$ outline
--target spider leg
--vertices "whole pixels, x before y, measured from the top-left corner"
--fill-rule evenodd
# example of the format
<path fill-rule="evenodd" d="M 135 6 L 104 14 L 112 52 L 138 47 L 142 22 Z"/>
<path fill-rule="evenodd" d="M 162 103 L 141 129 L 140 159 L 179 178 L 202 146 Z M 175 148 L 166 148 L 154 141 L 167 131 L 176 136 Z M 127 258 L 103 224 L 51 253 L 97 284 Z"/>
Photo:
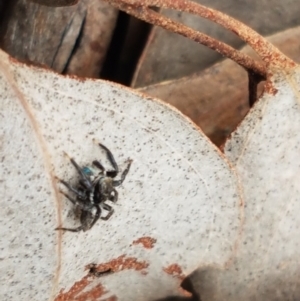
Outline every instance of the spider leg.
<path fill-rule="evenodd" d="M 83 201 L 79 199 L 73 200 L 75 199 L 72 199 L 69 195 L 64 192 L 60 190 L 61 195 L 62 194 L 76 206 L 77 206 L 81 209 L 87 211 L 89 211 L 91 209 L 91 205 L 87 204 Z"/>
<path fill-rule="evenodd" d="M 81 178 L 79 181 L 79 187 L 84 188 L 82 189 L 86 190 L 86 187 L 83 182 Z"/>
<path fill-rule="evenodd" d="M 76 205 L 77 201 L 73 200 L 70 196 L 61 190 L 58 191 L 65 196 L 68 200 L 72 202 L 73 205 Z"/>
<path fill-rule="evenodd" d="M 69 231 L 73 232 L 86 231 L 92 228 L 92 227 L 99 218 L 101 211 L 99 207 L 98 206 L 94 206 L 97 208 L 97 211 L 94 218 L 92 223 L 90 224 L 88 224 L 87 219 L 90 214 L 91 216 L 91 211 L 89 210 L 82 210 L 80 220 L 82 225 L 76 228 L 69 228 L 59 227 L 54 230 L 60 230 Z"/>
<path fill-rule="evenodd" d="M 108 176 L 112 177 L 114 177 L 118 174 L 119 170 L 118 166 L 115 160 L 113 155 L 109 149 L 105 146 L 103 144 L 99 143 L 99 146 L 105 150 L 107 154 L 107 156 L 114 169 L 114 171 L 110 171 L 109 173 L 111 174 Z"/>
<path fill-rule="evenodd" d="M 75 194 L 79 197 L 84 198 L 85 196 L 82 192 L 73 187 L 68 183 L 65 181 L 61 179 L 57 178 L 62 184 Z"/>
<path fill-rule="evenodd" d="M 86 175 L 82 170 L 82 168 L 80 168 L 80 167 L 72 157 L 69 157 L 69 155 L 65 153 L 68 157 L 73 165 L 76 169 L 80 176 L 82 180 L 82 182 L 86 189 L 91 190 L 92 188 L 92 183 Z"/>
<path fill-rule="evenodd" d="M 126 177 L 129 171 L 132 161 L 133 160 L 129 160 L 128 164 L 126 168 L 123 172 L 121 176 L 121 179 L 119 180 L 113 181 L 113 184 L 111 184 L 115 187 L 120 186 L 122 184 Z"/>
<path fill-rule="evenodd" d="M 108 211 L 110 212 L 104 217 L 101 217 L 102 220 L 107 220 L 111 217 L 114 212 L 114 209 L 109 205 L 105 203 L 102 203 L 103 210 L 104 209 Z"/>
<path fill-rule="evenodd" d="M 101 172 L 104 172 L 105 170 L 104 166 L 97 160 L 95 160 L 92 162 L 94 166 L 95 165 L 99 170 L 100 168 Z"/>
<path fill-rule="evenodd" d="M 118 194 L 117 190 L 113 188 L 113 190 L 114 194 L 109 197 L 109 200 L 115 203 L 116 201 L 117 203 L 118 198 Z"/>
<path fill-rule="evenodd" d="M 97 210 L 94 218 L 92 222 L 88 228 L 84 229 L 84 231 L 86 231 L 92 228 L 99 218 L 101 214 L 101 210 L 99 206 L 98 205 L 94 205 L 94 206 L 96 209 Z"/>
<path fill-rule="evenodd" d="M 68 228 L 58 227 L 54 229 L 56 230 L 61 230 L 65 231 L 78 232 L 84 229 L 84 226 L 82 225 L 76 228 Z"/>
<path fill-rule="evenodd" d="M 115 178 L 117 175 L 119 173 L 113 170 L 109 171 L 108 172 L 107 170 L 106 175 L 111 178 Z"/>

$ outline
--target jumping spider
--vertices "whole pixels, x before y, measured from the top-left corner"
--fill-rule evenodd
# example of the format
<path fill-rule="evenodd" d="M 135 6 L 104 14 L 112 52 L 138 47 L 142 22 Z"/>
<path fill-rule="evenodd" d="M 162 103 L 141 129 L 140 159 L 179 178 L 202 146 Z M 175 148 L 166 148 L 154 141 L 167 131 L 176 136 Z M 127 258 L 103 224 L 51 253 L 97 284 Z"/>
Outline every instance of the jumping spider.
<path fill-rule="evenodd" d="M 106 171 L 102 164 L 96 160 L 92 161 L 93 166 L 97 168 L 99 171 L 96 175 L 94 169 L 86 166 L 82 168 L 78 165 L 74 159 L 69 157 L 71 162 L 79 174 L 80 178 L 77 188 L 73 187 L 68 183 L 63 180 L 58 179 L 63 185 L 76 195 L 75 199 L 66 194 L 62 191 L 59 191 L 70 201 L 81 210 L 80 220 L 81 226 L 74 228 L 69 228 L 59 227 L 54 230 L 62 230 L 75 232 L 86 231 L 92 228 L 99 218 L 103 220 L 108 220 L 114 212 L 113 208 L 109 205 L 105 203 L 108 200 L 115 202 L 118 200 L 118 193 L 115 187 L 120 186 L 128 173 L 132 162 L 132 160 L 128 160 L 128 164 L 126 168 L 123 172 L 120 180 L 113 180 L 119 174 L 119 169 L 114 157 L 109 149 L 103 145 L 99 143 L 100 147 L 105 150 L 107 157 L 114 169 L 110 171 Z M 108 211 L 107 216 L 101 217 L 102 208 Z"/>

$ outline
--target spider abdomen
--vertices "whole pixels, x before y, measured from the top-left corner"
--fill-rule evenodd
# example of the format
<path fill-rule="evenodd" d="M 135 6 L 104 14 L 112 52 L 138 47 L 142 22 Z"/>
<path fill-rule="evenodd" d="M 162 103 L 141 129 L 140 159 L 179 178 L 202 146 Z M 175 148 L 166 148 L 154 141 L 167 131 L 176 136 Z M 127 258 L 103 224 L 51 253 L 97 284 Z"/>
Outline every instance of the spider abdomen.
<path fill-rule="evenodd" d="M 93 194 L 93 202 L 96 204 L 98 204 L 107 200 L 110 199 L 112 192 L 114 189 L 112 185 L 113 180 L 112 179 L 112 178 L 106 176 L 102 176 L 98 178 L 97 178 L 95 182 Z"/>

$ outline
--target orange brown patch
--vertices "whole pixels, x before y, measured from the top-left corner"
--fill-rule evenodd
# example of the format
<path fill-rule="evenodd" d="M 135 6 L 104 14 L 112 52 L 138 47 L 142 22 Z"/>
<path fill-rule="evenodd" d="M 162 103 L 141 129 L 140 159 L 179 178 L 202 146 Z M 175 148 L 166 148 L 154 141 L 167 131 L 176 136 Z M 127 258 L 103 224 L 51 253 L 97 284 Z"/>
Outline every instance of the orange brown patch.
<path fill-rule="evenodd" d="M 170 275 L 171 275 L 181 280 L 182 280 L 186 277 L 185 276 L 182 271 L 181 267 L 177 264 L 172 264 L 167 267 L 163 268 L 163 271 Z"/>
<path fill-rule="evenodd" d="M 272 82 L 271 81 L 267 81 L 264 86 L 265 91 L 270 94 L 272 95 L 276 95 L 278 91 L 274 86 Z"/>
<path fill-rule="evenodd" d="M 54 301 L 77 301 L 96 300 L 102 296 L 107 293 L 107 292 L 101 284 L 98 284 L 89 290 L 88 291 L 84 291 L 89 284 L 93 281 L 90 273 L 78 281 L 71 287 L 69 291 L 65 292 L 64 293 L 62 289 L 59 294 Z M 120 272 L 118 271 L 133 269 L 137 271 L 141 271 L 142 275 L 148 274 L 145 269 L 150 265 L 144 261 L 139 261 L 133 257 L 126 257 L 126 255 L 121 255 L 121 256 L 106 263 L 101 264 L 97 265 L 91 264 L 87 265 L 86 269 L 96 268 L 94 269 L 99 272 L 110 270 L 113 272 Z M 107 301 L 117 301 L 117 296 L 111 296 L 104 300 Z"/>
<path fill-rule="evenodd" d="M 132 257 L 128 257 L 127 258 L 125 254 L 123 255 L 122 255 L 117 258 L 110 261 L 109 262 L 100 264 L 95 267 L 97 271 L 101 272 L 102 271 L 110 270 L 113 272 L 118 272 L 124 270 L 132 270 L 141 271 L 147 268 L 149 265 L 147 262 L 143 261 L 138 261 L 136 258 Z"/>
<path fill-rule="evenodd" d="M 132 242 L 133 245 L 142 244 L 144 248 L 148 249 L 152 249 L 157 240 L 153 238 L 149 237 L 142 237 Z"/>
<path fill-rule="evenodd" d="M 98 298 L 100 298 L 103 294 L 108 293 L 106 292 L 101 284 L 94 286 L 91 290 L 83 292 L 83 291 L 91 281 L 89 278 L 89 275 L 83 277 L 80 281 L 75 282 L 75 284 L 71 287 L 69 291 L 65 292 L 64 293 L 62 289 L 59 294 L 55 299 L 54 301 L 78 301 L 95 300 Z"/>
<path fill-rule="evenodd" d="M 163 271 L 172 276 L 180 280 L 181 283 L 186 276 L 183 273 L 181 267 L 177 264 L 172 264 L 167 267 L 163 268 Z M 184 295 L 188 297 L 190 297 L 192 296 L 191 292 L 190 292 L 186 290 L 180 286 L 179 287 L 179 291 Z"/>

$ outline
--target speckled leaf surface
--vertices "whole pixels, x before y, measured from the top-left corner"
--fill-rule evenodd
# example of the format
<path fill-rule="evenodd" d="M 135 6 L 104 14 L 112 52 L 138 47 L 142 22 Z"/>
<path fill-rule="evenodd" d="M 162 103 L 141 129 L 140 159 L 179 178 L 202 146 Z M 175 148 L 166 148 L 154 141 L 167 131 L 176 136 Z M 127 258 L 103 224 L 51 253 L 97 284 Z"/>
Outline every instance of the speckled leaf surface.
<path fill-rule="evenodd" d="M 299 262 L 300 254 L 299 246 L 300 242 L 299 230 L 300 226 L 299 214 L 300 210 L 300 187 L 299 183 L 300 173 L 299 155 L 300 151 L 300 77 L 299 68 L 286 72 L 275 70 L 272 79 L 272 94 L 265 93 L 232 136 L 225 146 L 225 153 L 236 169 L 241 180 L 245 205 L 245 216 L 243 229 L 236 258 L 225 269 L 211 268 L 202 268 L 195 273 L 193 277 L 197 289 L 201 294 L 203 300 L 298 300 L 300 295 L 300 266 Z"/>
<path fill-rule="evenodd" d="M 1 51 L 0 57 L 1 137 L 1 166 L 2 172 L 0 225 L 1 257 L 0 265 L 1 273 L 0 300 L 89 300 L 102 300 L 109 297 L 121 300 L 151 300 L 169 295 L 179 295 L 180 279 L 194 270 L 200 263 L 224 265 L 233 257 L 239 236 L 243 210 L 237 178 L 229 163 L 197 127 L 176 110 L 156 100 L 149 98 L 118 85 L 103 81 L 85 80 L 60 76 L 49 71 L 20 64 Z M 98 221 L 90 231 L 80 233 L 58 232 L 53 229 L 61 224 L 65 226 L 79 225 L 79 221 L 74 217 L 72 204 L 59 193 L 60 185 L 55 181 L 55 176 L 74 182 L 77 174 L 63 152 L 72 155 L 80 165 L 85 165 L 98 158 L 109 169 L 105 155 L 97 145 L 93 143 L 94 138 L 111 149 L 121 169 L 125 169 L 127 158 L 134 160 L 124 184 L 119 188 L 119 200 L 114 206 L 115 212 L 109 221 Z M 87 275 L 86 265 L 92 264 L 111 267 L 114 273 L 99 278 Z"/>

